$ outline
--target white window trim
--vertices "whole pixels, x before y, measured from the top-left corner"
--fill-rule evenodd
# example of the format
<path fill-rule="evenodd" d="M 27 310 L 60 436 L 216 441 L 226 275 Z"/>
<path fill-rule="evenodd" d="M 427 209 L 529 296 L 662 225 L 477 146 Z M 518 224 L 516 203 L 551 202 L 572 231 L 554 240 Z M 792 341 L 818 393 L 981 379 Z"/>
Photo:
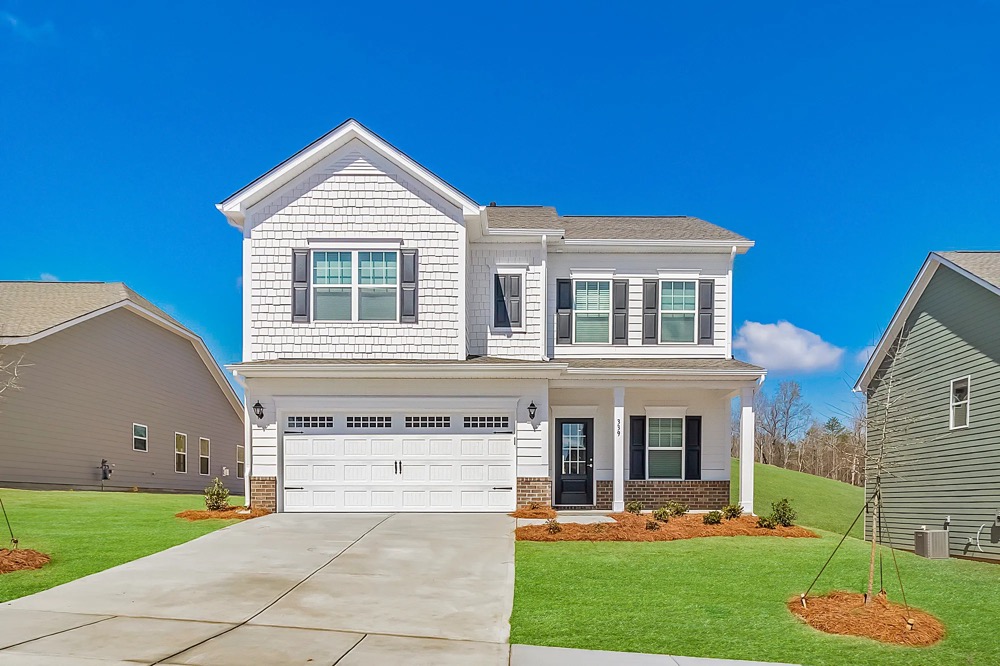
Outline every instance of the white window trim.
<path fill-rule="evenodd" d="M 244 479 L 245 477 L 246 460 L 245 451 L 245 445 L 241 444 L 237 444 L 236 449 L 236 475 L 238 479 Z M 240 454 L 241 450 L 243 453 L 243 474 L 240 474 Z"/>
<path fill-rule="evenodd" d="M 489 318 L 490 331 L 504 333 L 518 333 L 526 331 L 526 315 L 527 265 L 509 265 L 497 264 L 494 268 L 491 278 L 500 275 L 516 275 L 521 277 L 521 307 L 520 316 L 521 324 L 517 326 L 497 326 L 495 322 L 495 315 L 496 283 L 495 279 L 491 280 L 492 284 L 491 294 L 492 298 L 490 302 L 491 306 Z"/>
<path fill-rule="evenodd" d="M 686 454 L 686 408 L 646 408 L 645 441 L 645 476 L 647 481 L 662 482 L 673 482 L 686 480 L 685 458 Z M 654 478 L 649 476 L 649 447 L 650 427 L 649 422 L 650 418 L 663 419 L 679 419 L 681 424 L 680 470 L 681 474 L 679 478 Z M 657 447 L 657 450 L 677 450 L 676 447 Z"/>
<path fill-rule="evenodd" d="M 347 246 L 332 246 L 328 247 L 310 246 L 308 272 L 309 281 L 310 315 L 311 321 L 324 324 L 373 323 L 381 323 L 400 322 L 400 306 L 401 256 L 398 245 L 391 247 L 377 247 L 373 244 L 365 247 L 353 247 L 354 243 Z M 360 267 L 359 254 L 363 252 L 373 252 L 392 253 L 396 255 L 396 284 L 360 285 Z M 314 259 L 316 252 L 343 252 L 351 255 L 351 281 L 350 285 L 340 284 L 315 284 L 314 279 L 315 266 Z M 351 319 L 345 320 L 317 319 L 315 315 L 315 292 L 316 288 L 351 288 Z M 396 290 L 395 307 L 395 315 L 393 319 L 367 320 L 360 319 L 360 289 L 391 288 Z"/>
<path fill-rule="evenodd" d="M 187 433 L 175 432 L 174 447 L 174 453 L 175 473 L 188 474 L 188 438 Z M 185 461 L 184 470 L 183 472 L 177 470 L 177 456 L 179 452 L 177 450 L 177 438 L 180 434 L 184 439 L 184 450 L 183 452 Z"/>
<path fill-rule="evenodd" d="M 199 437 L 199 475 L 207 476 L 211 476 L 211 443 L 210 438 Z M 201 450 L 201 442 L 208 442 L 209 456 L 202 455 Z M 208 472 L 204 473 L 201 472 L 201 459 L 204 458 L 208 459 Z"/>
<path fill-rule="evenodd" d="M 697 276 L 693 280 L 690 276 L 682 277 L 665 277 L 660 274 L 657 294 L 657 344 L 668 346 L 688 346 L 697 344 L 698 340 L 699 287 Z M 694 284 L 695 305 L 693 311 L 683 310 L 664 310 L 662 306 L 663 282 L 689 282 Z M 663 332 L 662 314 L 691 314 L 694 318 L 693 337 L 691 341 L 666 341 L 662 340 Z"/>
<path fill-rule="evenodd" d="M 149 437 L 148 428 L 146 425 L 139 423 L 132 423 L 132 443 L 133 451 L 147 453 L 149 448 L 148 443 Z M 135 430 L 136 426 L 144 428 L 146 433 L 146 437 L 136 437 Z M 144 449 L 136 449 L 135 442 L 138 438 L 144 441 L 146 445 Z"/>
<path fill-rule="evenodd" d="M 960 430 L 968 428 L 971 422 L 971 374 L 965 376 L 956 378 L 951 380 L 949 386 L 949 430 Z M 955 402 L 954 397 L 954 392 L 955 382 L 966 381 L 967 395 L 965 401 Z M 966 421 L 964 425 L 955 426 L 955 407 L 964 403 L 966 407 Z"/>
<path fill-rule="evenodd" d="M 572 344 L 577 345 L 587 345 L 610 346 L 612 342 L 613 330 L 612 314 L 613 312 L 613 281 L 612 277 L 589 278 L 585 277 L 578 277 L 574 275 L 571 282 L 572 296 Z M 576 326 L 578 309 L 576 299 L 576 283 L 581 282 L 605 282 L 608 284 L 609 294 L 608 308 L 606 312 L 608 319 L 608 338 L 606 342 L 578 342 L 576 338 Z M 606 311 L 593 310 L 582 311 L 583 314 L 601 314 Z"/>

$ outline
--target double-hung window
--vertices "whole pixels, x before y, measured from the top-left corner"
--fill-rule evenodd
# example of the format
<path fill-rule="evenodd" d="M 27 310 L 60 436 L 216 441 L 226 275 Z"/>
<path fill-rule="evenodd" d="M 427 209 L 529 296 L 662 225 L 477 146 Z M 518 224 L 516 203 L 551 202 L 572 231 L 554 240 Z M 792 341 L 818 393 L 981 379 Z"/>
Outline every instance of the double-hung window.
<path fill-rule="evenodd" d="M 697 283 L 693 281 L 661 281 L 660 296 L 660 343 L 696 343 L 696 293 Z"/>
<path fill-rule="evenodd" d="M 611 328 L 610 324 L 611 312 L 611 282 L 602 280 L 579 280 L 574 282 L 573 314 L 574 320 L 574 331 L 573 342 L 578 343 L 610 343 Z"/>
<path fill-rule="evenodd" d="M 237 445 L 236 450 L 237 459 L 236 468 L 237 472 L 236 474 L 238 479 L 243 479 L 245 474 L 245 445 Z"/>
<path fill-rule="evenodd" d="M 210 440 L 207 438 L 199 438 L 199 473 L 202 475 L 209 475 L 210 471 Z"/>
<path fill-rule="evenodd" d="M 187 473 L 187 435 L 183 433 L 175 433 L 175 473 Z"/>
<path fill-rule="evenodd" d="M 650 417 L 647 424 L 647 467 L 649 479 L 668 479 L 679 480 L 683 478 L 683 462 L 684 418 L 654 418 Z"/>
<path fill-rule="evenodd" d="M 394 251 L 313 251 L 312 259 L 313 319 L 317 321 L 395 321 L 398 317 L 398 253 Z"/>
<path fill-rule="evenodd" d="M 136 451 L 146 452 L 148 449 L 148 433 L 147 426 L 134 423 L 132 427 L 133 433 L 133 450 Z"/>
<path fill-rule="evenodd" d="M 950 429 L 956 429 L 968 427 L 969 423 L 970 389 L 970 377 L 966 377 L 957 379 L 951 381 L 950 416 Z"/>

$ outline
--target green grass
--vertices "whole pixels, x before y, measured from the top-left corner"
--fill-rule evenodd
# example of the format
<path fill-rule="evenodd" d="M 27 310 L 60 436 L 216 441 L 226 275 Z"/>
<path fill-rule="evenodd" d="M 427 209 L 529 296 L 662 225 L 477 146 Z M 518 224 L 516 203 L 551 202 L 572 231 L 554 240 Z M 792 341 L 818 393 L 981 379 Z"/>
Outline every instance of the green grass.
<path fill-rule="evenodd" d="M 53 560 L 40 570 L 14 572 L 0 575 L 0 602 L 31 594 L 171 547 L 236 522 L 232 520 L 208 520 L 192 522 L 177 518 L 173 515 L 181 510 L 205 508 L 202 495 L 153 494 L 139 493 L 11 490 L 0 488 L 0 493 L 20 548 L 30 548 L 49 554 Z M 10 536 L 5 523 L 0 522 L 0 547 L 7 547 Z M 239 504 L 243 498 L 233 497 L 231 502 Z"/>
<path fill-rule="evenodd" d="M 754 502 L 754 514 L 765 515 L 771 512 L 771 503 L 783 498 L 791 498 L 793 507 L 798 513 L 797 522 L 803 525 L 843 534 L 857 515 L 864 502 L 864 492 L 862 488 L 825 478 L 763 464 L 755 463 Z M 733 458 L 731 472 L 731 501 L 737 501 L 739 484 L 738 461 Z M 863 525 L 860 519 L 851 532 L 851 537 L 863 538 Z"/>

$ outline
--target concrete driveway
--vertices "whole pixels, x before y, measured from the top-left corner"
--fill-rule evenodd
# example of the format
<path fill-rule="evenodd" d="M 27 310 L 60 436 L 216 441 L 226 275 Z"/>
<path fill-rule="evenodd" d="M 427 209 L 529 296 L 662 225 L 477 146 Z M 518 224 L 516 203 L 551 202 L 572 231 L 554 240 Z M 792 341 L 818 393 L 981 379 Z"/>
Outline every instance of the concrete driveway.
<path fill-rule="evenodd" d="M 514 570 L 513 519 L 497 514 L 278 514 L 235 525 L 163 552 L 0 606 L 0 665 L 195 664 L 209 666 L 276 664 L 507 664 Z"/>

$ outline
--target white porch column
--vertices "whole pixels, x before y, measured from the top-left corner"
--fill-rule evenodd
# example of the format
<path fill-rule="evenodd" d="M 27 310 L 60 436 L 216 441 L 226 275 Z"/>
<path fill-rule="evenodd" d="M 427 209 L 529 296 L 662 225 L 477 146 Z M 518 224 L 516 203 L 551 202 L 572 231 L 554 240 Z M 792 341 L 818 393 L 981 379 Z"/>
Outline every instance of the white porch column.
<path fill-rule="evenodd" d="M 613 417 L 614 435 L 613 466 L 613 495 L 612 510 L 616 512 L 624 511 L 624 466 L 625 454 L 624 431 L 624 405 L 625 391 L 624 387 L 614 387 L 613 391 L 614 401 Z"/>
<path fill-rule="evenodd" d="M 754 401 L 756 388 L 742 388 L 740 392 L 740 450 L 739 473 L 739 502 L 745 512 L 749 514 L 753 514 L 754 478 L 754 444 L 755 424 Z"/>

